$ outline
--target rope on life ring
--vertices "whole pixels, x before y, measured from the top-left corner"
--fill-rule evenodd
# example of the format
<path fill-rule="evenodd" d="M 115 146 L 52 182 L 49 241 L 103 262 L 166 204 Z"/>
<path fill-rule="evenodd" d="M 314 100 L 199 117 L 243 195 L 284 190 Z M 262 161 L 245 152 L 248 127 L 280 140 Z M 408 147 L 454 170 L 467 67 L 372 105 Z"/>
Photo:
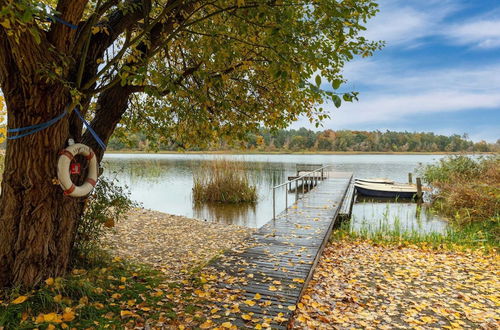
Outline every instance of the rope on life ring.
<path fill-rule="evenodd" d="M 65 149 L 61 151 L 58 161 L 57 174 L 60 184 L 65 194 L 74 197 L 82 197 L 88 195 L 94 188 L 97 182 L 97 161 L 95 155 L 90 147 L 86 146 L 87 145 L 77 143 L 69 146 Z M 69 170 L 71 162 L 76 155 L 83 155 L 89 162 L 88 176 L 83 184 L 79 186 L 75 186 L 71 179 Z"/>

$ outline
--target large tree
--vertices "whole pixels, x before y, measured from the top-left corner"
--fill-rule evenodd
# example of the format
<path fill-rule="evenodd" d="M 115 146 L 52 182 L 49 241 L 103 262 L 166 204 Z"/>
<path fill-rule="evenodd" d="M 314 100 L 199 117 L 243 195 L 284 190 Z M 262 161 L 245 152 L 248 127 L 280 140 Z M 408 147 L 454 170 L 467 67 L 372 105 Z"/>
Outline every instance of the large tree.
<path fill-rule="evenodd" d="M 303 115 L 317 122 L 328 115 L 317 105 L 330 98 L 338 107 L 342 99 L 350 101 L 356 93 L 332 93 L 321 89 L 322 83 L 330 82 L 336 90 L 343 80 L 341 70 L 345 62 L 357 55 L 368 56 L 381 45 L 366 40 L 359 34 L 367 20 L 377 12 L 376 5 L 372 0 L 50 0 L 0 0 L 0 85 L 8 110 L 8 129 L 25 127 L 49 121 L 67 110 L 67 114 L 48 128 L 7 143 L 0 206 L 0 287 L 16 284 L 33 285 L 48 277 L 62 275 L 67 269 L 76 228 L 84 210 L 85 199 L 65 196 L 55 180 L 58 154 L 71 138 L 92 147 L 100 162 L 104 152 L 73 110 L 77 106 L 103 141 L 107 142 L 116 128 L 123 135 L 139 127 L 158 140 L 174 141 L 183 147 L 224 138 L 242 137 L 245 133 L 262 125 L 280 128 Z"/>

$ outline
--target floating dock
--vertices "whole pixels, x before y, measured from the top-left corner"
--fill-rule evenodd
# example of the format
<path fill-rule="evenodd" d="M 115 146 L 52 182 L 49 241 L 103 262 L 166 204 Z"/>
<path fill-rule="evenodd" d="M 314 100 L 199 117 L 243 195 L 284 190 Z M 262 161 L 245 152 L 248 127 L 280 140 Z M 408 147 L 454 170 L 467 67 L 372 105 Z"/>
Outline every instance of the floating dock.
<path fill-rule="evenodd" d="M 224 288 L 237 291 L 251 301 L 257 293 L 262 297 L 252 306 L 245 304 L 239 304 L 240 314 L 229 314 L 224 321 L 228 321 L 241 328 L 250 327 L 254 328 L 255 324 L 242 319 L 240 315 L 252 313 L 252 318 L 257 318 L 261 320 L 272 320 L 270 326 L 274 329 L 286 329 L 292 317 L 294 307 L 298 302 L 312 276 L 314 269 L 329 238 L 347 194 L 352 185 L 352 172 L 329 172 L 328 177 L 307 193 L 292 206 L 262 227 L 249 238 L 250 247 L 238 252 L 227 253 L 213 265 L 217 269 L 233 276 L 246 279 L 242 281 L 236 281 L 232 284 L 224 284 Z M 269 302 L 263 305 L 258 302 Z"/>

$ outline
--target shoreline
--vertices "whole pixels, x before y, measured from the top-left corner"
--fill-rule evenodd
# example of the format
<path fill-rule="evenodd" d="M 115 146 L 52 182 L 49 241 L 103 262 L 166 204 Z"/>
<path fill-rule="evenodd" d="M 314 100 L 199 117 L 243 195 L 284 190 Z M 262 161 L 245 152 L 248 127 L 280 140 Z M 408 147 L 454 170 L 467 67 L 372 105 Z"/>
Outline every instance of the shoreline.
<path fill-rule="evenodd" d="M 299 151 L 295 152 L 291 151 L 253 151 L 249 150 L 239 151 L 232 150 L 210 151 L 161 151 L 155 152 L 135 150 L 110 150 L 105 152 L 108 154 L 202 154 L 225 155 L 304 155 L 465 155 L 488 155 L 499 154 L 496 152 L 373 152 L 351 151 Z"/>

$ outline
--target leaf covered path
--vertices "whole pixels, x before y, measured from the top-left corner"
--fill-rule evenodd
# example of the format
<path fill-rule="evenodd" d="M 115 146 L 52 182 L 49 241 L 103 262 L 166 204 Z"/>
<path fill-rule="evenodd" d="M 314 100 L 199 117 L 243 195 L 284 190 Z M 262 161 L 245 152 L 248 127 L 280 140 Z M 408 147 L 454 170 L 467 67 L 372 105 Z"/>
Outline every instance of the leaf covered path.
<path fill-rule="evenodd" d="M 376 328 L 383 329 L 406 328 L 446 328 L 450 329 L 471 328 L 496 329 L 500 326 L 500 259 L 498 255 L 485 255 L 471 253 L 435 251 L 419 247 L 380 246 L 364 241 L 350 241 L 344 240 L 331 243 L 325 250 L 313 278 L 298 307 L 293 326 L 297 329 L 326 328 Z"/>
<path fill-rule="evenodd" d="M 130 211 L 126 220 L 116 224 L 112 231 L 108 232 L 104 241 L 107 248 L 111 250 L 113 255 L 132 261 L 151 265 L 160 270 L 172 280 L 184 279 L 194 267 L 204 266 L 211 258 L 218 256 L 221 252 L 238 245 L 255 230 L 239 226 L 206 222 L 181 216 L 172 215 L 150 210 L 137 208 Z"/>

